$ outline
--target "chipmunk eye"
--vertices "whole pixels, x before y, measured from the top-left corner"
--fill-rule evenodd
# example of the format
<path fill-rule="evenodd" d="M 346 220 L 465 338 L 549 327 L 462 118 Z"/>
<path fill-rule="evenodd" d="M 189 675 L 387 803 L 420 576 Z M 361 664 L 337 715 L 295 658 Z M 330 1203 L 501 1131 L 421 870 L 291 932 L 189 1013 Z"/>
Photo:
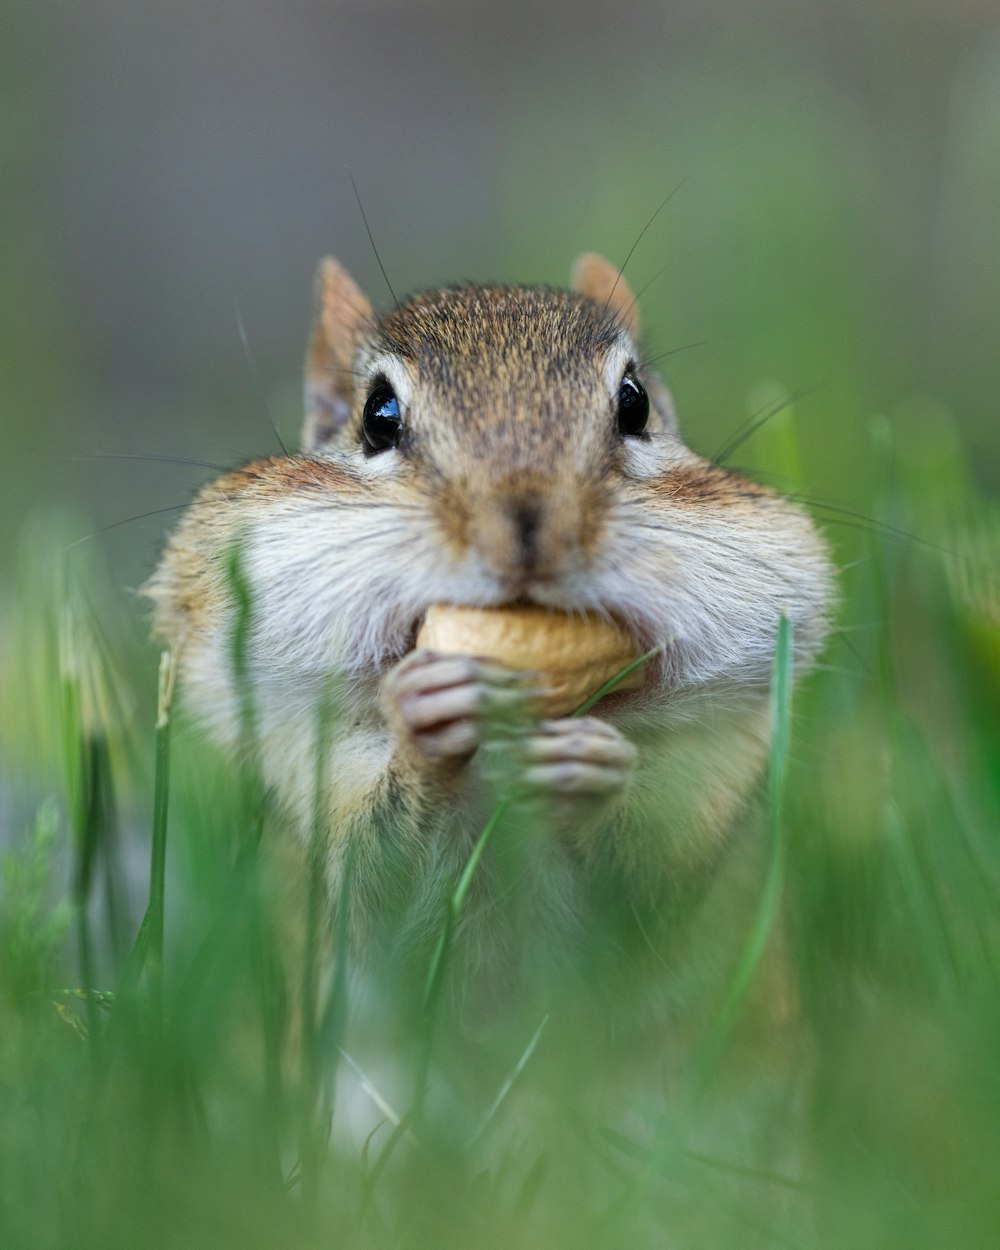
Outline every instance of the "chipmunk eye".
<path fill-rule="evenodd" d="M 396 447 L 400 441 L 403 425 L 399 402 L 390 385 L 383 380 L 378 380 L 365 402 L 362 426 L 365 453 L 369 455 Z"/>
<path fill-rule="evenodd" d="M 646 390 L 638 379 L 632 373 L 626 373 L 622 380 L 618 395 L 617 416 L 618 432 L 624 436 L 639 436 L 644 432 L 649 416 L 649 400 Z"/>

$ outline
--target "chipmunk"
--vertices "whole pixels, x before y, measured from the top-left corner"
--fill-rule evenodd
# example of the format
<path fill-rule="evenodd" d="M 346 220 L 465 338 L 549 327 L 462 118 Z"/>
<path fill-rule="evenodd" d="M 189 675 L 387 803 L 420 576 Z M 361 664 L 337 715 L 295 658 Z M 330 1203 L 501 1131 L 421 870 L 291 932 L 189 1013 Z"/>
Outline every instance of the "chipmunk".
<path fill-rule="evenodd" d="M 565 968 L 598 913 L 642 917 L 662 956 L 719 875 L 768 752 L 770 679 L 779 619 L 792 623 L 796 673 L 809 669 L 828 631 L 833 572 L 823 541 L 801 507 L 689 450 L 679 434 L 670 393 L 641 356 L 637 302 L 618 268 L 589 253 L 575 263 L 570 290 L 466 285 L 422 292 L 380 316 L 344 268 L 330 257 L 318 266 L 315 316 L 306 361 L 302 452 L 257 460 L 206 485 L 185 515 L 144 592 L 154 601 L 154 632 L 177 654 L 183 697 L 217 740 L 236 749 L 241 737 L 241 696 L 232 666 L 235 594 L 228 568 L 235 548 L 251 599 L 245 662 L 263 778 L 302 832 L 312 824 L 320 775 L 331 898 L 353 845 L 352 930 L 357 949 L 425 957 L 439 928 L 444 900 L 492 808 L 491 760 L 501 762 L 518 798 L 480 865 L 458 939 L 479 982 L 516 985 L 517 970 L 544 960 Z M 520 679 L 486 658 L 440 654 L 413 647 L 422 619 L 435 603 L 483 607 L 529 604 L 611 618 L 634 639 L 637 654 L 658 647 L 638 690 L 612 693 L 583 718 L 532 716 L 537 674 Z M 332 673 L 337 681 L 337 714 L 324 732 L 319 708 Z M 523 713 L 519 732 L 491 736 L 498 708 Z"/>

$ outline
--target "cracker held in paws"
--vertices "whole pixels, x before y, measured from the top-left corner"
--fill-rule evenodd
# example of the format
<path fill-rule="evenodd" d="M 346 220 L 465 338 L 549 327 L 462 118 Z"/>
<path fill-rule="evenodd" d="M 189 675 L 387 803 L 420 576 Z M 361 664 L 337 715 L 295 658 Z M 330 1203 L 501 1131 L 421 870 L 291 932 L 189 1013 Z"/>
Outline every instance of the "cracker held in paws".
<path fill-rule="evenodd" d="M 495 661 L 510 670 L 535 673 L 545 691 L 540 701 L 545 714 L 554 718 L 570 713 L 638 658 L 634 640 L 612 620 L 589 613 L 570 614 L 538 606 L 482 608 L 436 603 L 428 611 L 417 638 L 417 647 L 449 654 L 471 655 Z M 620 690 L 635 689 L 642 685 L 643 673 L 637 668 L 614 687 Z"/>

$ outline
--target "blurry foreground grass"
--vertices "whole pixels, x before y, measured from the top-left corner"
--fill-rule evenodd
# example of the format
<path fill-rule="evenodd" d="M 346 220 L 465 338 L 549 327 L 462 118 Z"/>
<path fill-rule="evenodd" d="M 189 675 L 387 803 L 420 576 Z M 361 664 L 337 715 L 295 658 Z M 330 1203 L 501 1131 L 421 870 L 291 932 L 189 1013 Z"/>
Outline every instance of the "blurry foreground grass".
<path fill-rule="evenodd" d="M 290 960 L 265 846 L 279 823 L 254 779 L 219 767 L 191 727 L 168 716 L 169 672 L 154 699 L 155 658 L 121 624 L 129 616 L 85 544 L 65 557 L 65 528 L 31 535 L 12 616 L 2 622 L 2 753 L 12 795 L 0 920 L 0 1245 L 21 1247 L 614 1246 L 993 1247 L 1000 1227 L 1000 715 L 1000 513 L 976 498 L 946 420 L 909 431 L 904 451 L 878 421 L 863 454 L 876 482 L 865 514 L 812 499 L 845 568 L 843 618 L 820 671 L 796 695 L 787 786 L 781 786 L 782 740 L 766 798 L 772 861 L 760 878 L 759 937 L 766 936 L 778 887 L 789 916 L 789 950 L 804 1027 L 798 1044 L 758 1053 L 740 991 L 768 997 L 752 957 L 738 966 L 746 976 L 694 1038 L 668 1039 L 670 1079 L 655 1052 L 620 1104 L 597 1112 L 587 1090 L 595 1075 L 587 1038 L 550 1024 L 545 1003 L 512 1010 L 499 1038 L 440 1034 L 354 1049 L 379 1017 L 378 990 L 349 979 L 343 959 L 347 899 L 309 898 L 305 950 Z M 741 446 L 738 458 L 790 490 L 799 486 L 793 426 L 779 414 Z M 522 1084 L 551 1097 L 544 1131 L 525 1130 L 508 1093 Z M 431 1083 L 415 1116 L 406 1091 L 412 1074 Z M 755 932 L 725 934 L 736 950 L 751 951 Z"/>

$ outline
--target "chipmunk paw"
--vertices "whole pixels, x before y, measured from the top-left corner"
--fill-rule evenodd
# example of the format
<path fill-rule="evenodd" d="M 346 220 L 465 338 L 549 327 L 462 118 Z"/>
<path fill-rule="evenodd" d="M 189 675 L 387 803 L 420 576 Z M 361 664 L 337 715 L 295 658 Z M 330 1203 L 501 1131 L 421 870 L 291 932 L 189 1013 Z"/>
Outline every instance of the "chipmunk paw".
<path fill-rule="evenodd" d="M 634 745 L 614 726 L 596 717 L 544 721 L 517 742 L 518 773 L 517 789 L 530 796 L 549 796 L 557 799 L 608 798 L 624 790 L 637 760 L 638 753 Z"/>
<path fill-rule="evenodd" d="M 471 756 L 493 727 L 509 722 L 519 722 L 537 696 L 522 674 L 514 673 L 484 659 L 462 655 L 449 655 L 422 649 L 410 653 L 387 674 L 383 690 L 383 700 L 389 720 L 399 737 L 429 762 L 456 761 Z"/>

